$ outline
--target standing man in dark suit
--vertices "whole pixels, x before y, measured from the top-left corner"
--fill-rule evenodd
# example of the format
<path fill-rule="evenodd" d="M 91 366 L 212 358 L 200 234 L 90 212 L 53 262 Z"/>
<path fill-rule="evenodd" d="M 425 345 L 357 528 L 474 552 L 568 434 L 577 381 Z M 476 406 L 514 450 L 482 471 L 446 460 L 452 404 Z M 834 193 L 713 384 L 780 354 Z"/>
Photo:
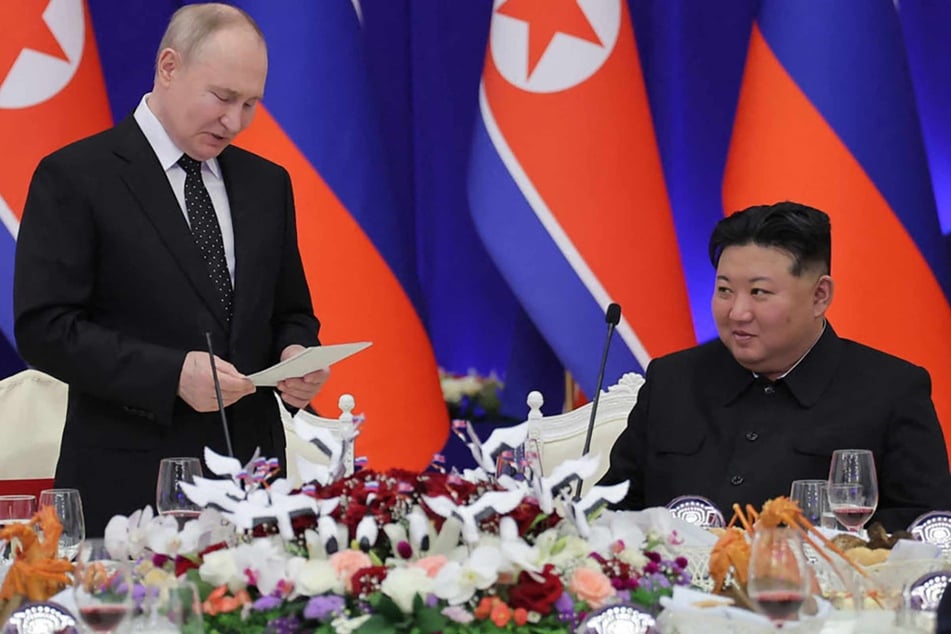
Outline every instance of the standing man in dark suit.
<path fill-rule="evenodd" d="M 629 495 L 618 507 L 634 509 L 663 505 L 678 495 L 695 494 L 707 497 L 729 516 L 732 503 L 760 505 L 769 498 L 789 494 L 791 480 L 827 478 L 833 450 L 849 448 L 870 449 L 875 455 L 880 495 L 876 517 L 890 530 L 906 527 L 917 515 L 932 509 L 951 509 L 951 483 L 946 446 L 930 395 L 930 377 L 925 369 L 837 335 L 824 316 L 833 299 L 830 222 L 826 213 L 800 204 L 788 202 L 748 208 L 720 221 L 712 234 L 709 252 L 717 275 L 711 306 L 720 339 L 651 361 L 626 429 L 615 443 L 604 485 L 630 479 Z"/>
<path fill-rule="evenodd" d="M 284 458 L 284 435 L 272 390 L 257 390 L 246 376 L 318 344 L 318 328 L 298 249 L 293 198 L 288 173 L 282 167 L 229 144 L 250 123 L 264 90 L 268 59 L 263 34 L 251 18 L 239 9 L 221 3 L 185 6 L 174 14 L 158 50 L 152 93 L 145 95 L 133 114 L 113 128 L 63 148 L 42 160 L 33 176 L 18 238 L 14 292 L 16 340 L 24 360 L 70 384 L 67 415 L 55 485 L 81 490 L 89 536 L 101 535 L 108 519 L 154 502 L 159 460 L 171 456 L 200 456 L 204 446 L 226 453 L 206 341 L 210 333 L 236 457 L 247 461 L 258 446 L 264 455 Z M 325 369 L 279 383 L 278 392 L 288 405 L 301 408 L 312 399 L 328 376 Z"/>

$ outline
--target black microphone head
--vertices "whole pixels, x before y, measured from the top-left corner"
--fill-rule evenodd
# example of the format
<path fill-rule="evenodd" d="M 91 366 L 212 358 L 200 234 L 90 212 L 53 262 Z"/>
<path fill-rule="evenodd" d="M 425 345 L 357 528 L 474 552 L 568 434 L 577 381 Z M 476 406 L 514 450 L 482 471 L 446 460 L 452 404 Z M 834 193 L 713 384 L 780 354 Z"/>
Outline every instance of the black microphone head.
<path fill-rule="evenodd" d="M 621 314 L 621 308 L 619 304 L 615 303 L 611 303 L 608 307 L 606 311 L 606 323 L 616 326 L 619 322 Z"/>

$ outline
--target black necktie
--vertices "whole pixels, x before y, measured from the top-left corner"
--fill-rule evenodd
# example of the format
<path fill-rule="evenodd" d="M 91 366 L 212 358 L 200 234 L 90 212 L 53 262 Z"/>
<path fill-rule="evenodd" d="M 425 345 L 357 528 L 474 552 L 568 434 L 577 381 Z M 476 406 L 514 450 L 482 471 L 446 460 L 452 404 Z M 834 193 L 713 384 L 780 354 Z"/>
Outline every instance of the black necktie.
<path fill-rule="evenodd" d="M 232 313 L 233 291 L 225 254 L 222 234 L 210 196 L 202 180 L 201 171 L 202 163 L 184 154 L 177 162 L 186 173 L 184 193 L 185 203 L 192 234 L 207 265 L 212 283 L 225 310 L 226 318 L 230 322 Z"/>

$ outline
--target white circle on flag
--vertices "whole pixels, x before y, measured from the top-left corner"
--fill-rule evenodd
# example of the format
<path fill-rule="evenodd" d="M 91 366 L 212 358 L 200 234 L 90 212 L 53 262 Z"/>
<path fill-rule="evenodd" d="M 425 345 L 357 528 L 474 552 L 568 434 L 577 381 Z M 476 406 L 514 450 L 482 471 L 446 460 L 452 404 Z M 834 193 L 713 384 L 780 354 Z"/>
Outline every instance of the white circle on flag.
<path fill-rule="evenodd" d="M 496 12 L 506 0 L 495 0 L 489 36 L 489 48 L 495 65 L 506 80 L 517 87 L 530 92 L 543 93 L 553 93 L 572 88 L 592 76 L 610 56 L 617 42 L 621 21 L 621 0 L 577 0 L 579 6 L 603 45 L 560 32 L 555 33 L 534 69 L 529 76 L 528 61 L 530 23 Z"/>
<path fill-rule="evenodd" d="M 81 61 L 84 46 L 85 30 L 85 20 L 83 0 L 51 0 L 43 14 L 44 21 L 68 58 L 69 62 L 26 48 L 22 50 L 0 86 L 0 108 L 12 109 L 30 107 L 50 99 L 62 90 L 72 79 Z"/>

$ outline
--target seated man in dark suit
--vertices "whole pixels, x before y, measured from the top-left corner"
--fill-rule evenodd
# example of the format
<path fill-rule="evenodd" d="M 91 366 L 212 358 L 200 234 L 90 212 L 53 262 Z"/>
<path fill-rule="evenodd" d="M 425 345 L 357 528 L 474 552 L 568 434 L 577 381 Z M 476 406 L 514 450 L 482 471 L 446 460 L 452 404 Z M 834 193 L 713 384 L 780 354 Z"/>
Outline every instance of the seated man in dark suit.
<path fill-rule="evenodd" d="M 695 494 L 709 498 L 729 517 L 733 503 L 760 505 L 769 498 L 788 494 L 792 479 L 826 479 L 833 450 L 843 448 L 869 449 L 875 454 L 880 494 L 876 518 L 889 530 L 903 528 L 920 513 L 934 509 L 951 509 L 951 479 L 945 442 L 930 395 L 930 377 L 925 369 L 839 336 L 824 316 L 833 299 L 830 222 L 826 213 L 794 202 L 748 208 L 719 222 L 710 239 L 710 256 L 717 273 L 712 308 L 720 338 L 652 361 L 626 428 L 613 447 L 610 467 L 601 484 L 630 480 L 630 491 L 618 508 L 634 509 L 663 505 L 678 495 Z"/>

